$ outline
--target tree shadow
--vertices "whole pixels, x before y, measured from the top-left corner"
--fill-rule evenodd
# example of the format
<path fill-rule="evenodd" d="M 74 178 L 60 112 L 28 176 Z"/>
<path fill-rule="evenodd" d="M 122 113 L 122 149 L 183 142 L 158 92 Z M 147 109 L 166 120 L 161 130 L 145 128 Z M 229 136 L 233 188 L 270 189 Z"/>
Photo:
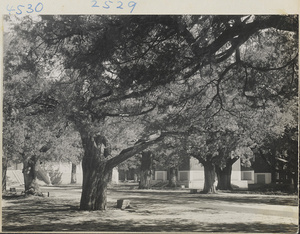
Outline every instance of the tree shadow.
<path fill-rule="evenodd" d="M 218 194 L 201 194 L 199 193 L 195 194 L 191 194 L 186 191 L 182 191 L 174 192 L 167 191 L 137 190 L 113 190 L 113 192 L 118 194 L 123 195 L 122 199 L 131 199 L 131 196 L 135 195 L 134 198 L 136 200 L 145 199 L 146 201 L 153 202 L 175 204 L 184 204 L 188 201 L 199 201 L 203 200 L 210 201 L 218 201 L 240 203 L 252 203 L 273 205 L 277 205 L 298 206 L 298 198 L 295 196 L 258 195 L 240 194 L 216 193 Z"/>
<path fill-rule="evenodd" d="M 18 198 L 9 200 L 7 206 L 3 206 L 3 231 L 110 231 L 120 232 L 122 231 L 137 232 L 190 232 L 194 231 L 201 232 L 244 232 L 257 233 L 261 232 L 277 233 L 285 233 L 289 232 L 296 233 L 297 226 L 292 224 L 271 224 L 252 222 L 254 223 L 207 223 L 181 218 L 176 218 L 178 210 L 172 208 L 176 205 L 182 208 L 179 212 L 183 211 L 195 214 L 195 212 L 214 214 L 219 211 L 218 201 L 249 203 L 253 202 L 266 204 L 266 202 L 275 203 L 264 197 L 260 202 L 259 197 L 254 196 L 240 197 L 234 196 L 228 197 L 224 194 L 210 195 L 188 194 L 187 192 L 179 193 L 170 193 L 166 191 L 158 192 L 145 191 L 141 192 L 135 191 L 114 193 L 114 198 L 119 197 L 125 198 L 128 194 L 128 199 L 133 201 L 132 207 L 123 211 L 115 208 L 116 204 L 116 200 L 108 201 L 108 211 L 94 211 L 92 212 L 79 210 L 79 198 L 74 200 L 70 199 L 40 197 Z M 174 213 L 174 219 L 168 218 L 163 218 L 166 213 L 170 218 Z M 202 206 L 204 201 L 212 201 L 207 203 L 210 206 Z M 137 217 L 130 219 L 129 213 L 136 213 L 131 217 Z M 211 207 L 210 204 L 217 204 Z"/>
<path fill-rule="evenodd" d="M 264 195 L 258 196 L 252 195 L 254 196 L 227 196 L 223 194 L 220 195 L 216 194 L 213 195 L 209 194 L 210 195 L 205 194 L 201 194 L 201 195 L 191 197 L 191 199 L 198 199 L 214 201 L 234 202 L 239 203 L 253 203 L 271 205 L 280 205 L 293 206 L 297 206 L 298 204 L 298 198 L 296 197 L 292 197 L 288 196 L 284 197 L 280 197 Z"/>
<path fill-rule="evenodd" d="M 12 199 L 9 200 L 10 206 L 8 207 L 3 207 L 2 209 L 3 225 L 5 222 L 12 223 L 20 223 L 23 219 L 25 224 L 27 223 L 49 219 L 50 220 L 57 220 L 63 216 L 72 215 L 74 212 L 79 211 L 79 208 L 75 201 L 69 200 L 58 199 L 55 201 L 52 199 L 36 197 L 23 197 L 23 199 L 19 198 L 14 200 Z"/>
<path fill-rule="evenodd" d="M 250 223 L 200 223 L 192 223 L 188 220 L 177 219 L 153 220 L 150 222 L 146 220 L 128 220 L 124 221 L 113 219 L 105 219 L 107 220 L 93 221 L 84 221 L 73 224 L 59 223 L 55 224 L 31 225 L 26 225 L 21 227 L 11 226 L 7 227 L 3 225 L 3 231 L 82 231 L 127 232 L 225 232 L 230 233 L 234 232 L 245 233 L 297 233 L 297 225 L 287 224 L 264 224 L 256 222 Z"/>

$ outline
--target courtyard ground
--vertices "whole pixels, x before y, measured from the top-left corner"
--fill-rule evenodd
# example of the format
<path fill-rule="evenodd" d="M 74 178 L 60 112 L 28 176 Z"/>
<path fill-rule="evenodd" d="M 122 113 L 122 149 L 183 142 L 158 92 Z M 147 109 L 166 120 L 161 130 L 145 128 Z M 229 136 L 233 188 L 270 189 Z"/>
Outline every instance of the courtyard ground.
<path fill-rule="evenodd" d="M 108 209 L 104 211 L 82 211 L 78 210 L 81 192 L 81 186 L 41 187 L 46 197 L 16 197 L 2 199 L 2 232 L 11 232 L 50 231 L 76 231 L 85 232 L 89 231 L 106 232 L 111 231 L 120 232 L 221 232 L 264 233 L 297 233 L 298 223 L 298 200 L 296 195 L 271 195 L 223 192 L 216 194 L 190 194 L 188 190 L 139 190 L 134 186 L 118 186 L 108 188 Z M 129 199 L 132 207 L 122 210 L 116 208 L 117 199 Z M 16 191 L 22 191 L 21 187 Z"/>

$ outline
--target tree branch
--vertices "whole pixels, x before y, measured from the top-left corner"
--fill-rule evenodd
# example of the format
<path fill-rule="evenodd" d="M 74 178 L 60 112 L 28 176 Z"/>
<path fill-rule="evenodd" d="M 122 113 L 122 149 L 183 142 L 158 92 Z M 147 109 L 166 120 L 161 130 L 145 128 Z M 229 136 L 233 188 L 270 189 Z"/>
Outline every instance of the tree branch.
<path fill-rule="evenodd" d="M 95 96 L 90 98 L 87 103 L 87 109 L 90 109 L 92 105 L 93 101 L 96 101 L 106 97 L 108 97 L 113 94 L 113 92 L 111 88 L 108 92 L 103 94 L 99 96 Z"/>
<path fill-rule="evenodd" d="M 152 111 L 156 108 L 156 105 L 154 105 L 154 106 L 144 111 L 143 111 L 136 113 L 112 113 L 104 112 L 100 114 L 91 110 L 88 111 L 93 115 L 93 118 L 101 120 L 102 119 L 106 117 L 131 117 L 140 116 L 148 113 Z"/>
<path fill-rule="evenodd" d="M 226 28 L 220 35 L 220 36 L 209 45 L 204 47 L 199 47 L 199 43 L 195 44 L 196 43 L 191 34 L 188 30 L 181 30 L 180 33 L 192 47 L 193 52 L 197 57 L 201 58 L 202 65 L 208 64 L 215 53 L 221 49 L 227 42 L 231 42 L 232 44 L 228 50 L 224 52 L 224 56 L 218 58 L 217 62 L 223 61 L 229 57 L 237 48 L 251 37 L 255 33 L 260 30 L 270 28 L 274 28 L 287 31 L 298 32 L 298 20 L 294 19 L 293 21 L 289 16 L 271 16 L 268 18 L 259 18 L 250 23 L 248 23 L 245 21 L 241 23 L 235 24 L 231 27 Z"/>
<path fill-rule="evenodd" d="M 252 65 L 251 64 L 244 61 L 240 60 L 241 63 L 245 68 L 248 67 L 258 71 L 264 72 L 278 70 L 282 69 L 288 66 L 296 61 L 298 57 L 298 53 L 297 52 L 296 56 L 285 64 L 279 67 L 267 68 L 269 67 L 256 67 Z"/>
<path fill-rule="evenodd" d="M 119 164 L 131 157 L 153 145 L 162 141 L 165 137 L 177 135 L 187 134 L 186 132 L 174 131 L 169 131 L 167 132 L 162 132 L 154 138 L 153 139 L 153 135 L 149 136 L 147 140 L 142 139 L 138 141 L 137 142 L 134 146 L 127 148 L 123 150 L 116 156 L 108 160 L 106 166 L 106 170 L 110 170 Z"/>
<path fill-rule="evenodd" d="M 142 141 L 139 143 L 133 146 L 123 150 L 116 156 L 108 160 L 106 166 L 106 170 L 110 170 L 116 166 L 129 158 L 146 149 L 150 146 L 161 141 L 162 141 L 165 136 L 166 135 L 161 135 L 155 139 L 148 141 Z"/>

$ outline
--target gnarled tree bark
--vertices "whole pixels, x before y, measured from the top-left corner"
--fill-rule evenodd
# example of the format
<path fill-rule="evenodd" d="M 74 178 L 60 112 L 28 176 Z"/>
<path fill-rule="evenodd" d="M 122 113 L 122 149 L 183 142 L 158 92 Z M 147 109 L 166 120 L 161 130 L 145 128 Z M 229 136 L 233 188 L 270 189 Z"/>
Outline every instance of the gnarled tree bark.
<path fill-rule="evenodd" d="M 231 180 L 232 166 L 238 159 L 239 158 L 230 158 L 226 160 L 226 166 L 223 168 L 216 166 L 216 171 L 218 180 L 217 189 L 220 190 L 232 190 Z"/>
<path fill-rule="evenodd" d="M 142 154 L 141 163 L 140 180 L 139 185 L 139 189 L 150 189 L 151 187 L 151 178 L 152 172 L 151 174 L 152 166 L 152 161 L 153 163 L 152 156 L 152 152 L 150 151 L 143 151 Z"/>
<path fill-rule="evenodd" d="M 98 134 L 93 134 L 87 131 L 85 127 L 80 127 L 79 131 L 82 141 L 84 152 L 82 163 L 83 174 L 82 195 L 81 194 L 80 209 L 83 210 L 105 210 L 107 207 L 107 187 L 109 178 L 109 174 L 112 169 L 120 163 L 133 156 L 136 154 L 141 152 L 151 145 L 163 139 L 164 136 L 159 136 L 156 138 L 148 141 L 142 142 L 133 146 L 123 150 L 116 156 L 112 158 L 108 159 L 108 157 L 110 154 L 110 147 L 107 140 L 104 135 Z"/>
<path fill-rule="evenodd" d="M 216 173 L 215 172 L 215 166 L 212 162 L 208 161 L 204 161 L 206 162 L 200 162 L 203 164 L 204 168 L 204 178 L 205 176 L 204 187 L 202 193 L 206 193 L 204 194 L 211 193 L 216 193 L 215 182 Z"/>
<path fill-rule="evenodd" d="M 83 175 L 82 194 L 80 204 L 80 210 L 105 210 L 107 206 L 107 198 L 106 198 L 109 175 L 110 170 L 106 168 L 107 157 L 110 153 L 109 150 L 109 146 L 106 138 L 99 134 L 92 135 L 85 131 L 81 129 L 80 133 L 82 140 L 84 151 L 84 155 L 82 163 Z"/>
<path fill-rule="evenodd" d="M 43 196 L 43 195 L 37 182 L 37 174 L 39 159 L 34 155 L 29 158 L 24 160 L 23 163 L 24 185 L 25 183 L 25 194 L 28 195 Z"/>

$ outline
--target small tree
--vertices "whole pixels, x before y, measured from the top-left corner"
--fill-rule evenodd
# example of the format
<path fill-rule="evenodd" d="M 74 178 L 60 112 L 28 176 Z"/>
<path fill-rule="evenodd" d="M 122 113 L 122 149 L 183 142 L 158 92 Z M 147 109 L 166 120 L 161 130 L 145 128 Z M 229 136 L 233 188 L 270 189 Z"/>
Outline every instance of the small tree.
<path fill-rule="evenodd" d="M 76 184 L 77 182 L 76 173 L 76 169 L 77 165 L 74 163 L 72 163 L 71 174 L 71 184 Z"/>

